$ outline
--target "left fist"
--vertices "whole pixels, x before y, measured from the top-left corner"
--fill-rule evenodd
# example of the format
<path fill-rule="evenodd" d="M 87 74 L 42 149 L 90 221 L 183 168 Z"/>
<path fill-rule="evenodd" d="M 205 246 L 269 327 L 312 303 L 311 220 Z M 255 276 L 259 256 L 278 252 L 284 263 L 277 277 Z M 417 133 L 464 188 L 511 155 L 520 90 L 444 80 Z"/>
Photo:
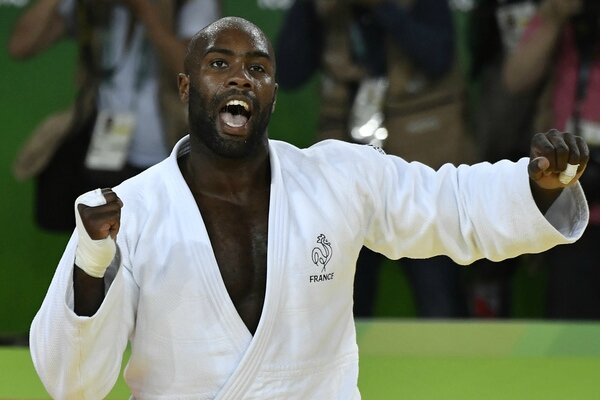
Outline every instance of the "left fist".
<path fill-rule="evenodd" d="M 530 162 L 528 168 L 529 177 L 533 181 L 542 189 L 560 189 L 573 184 L 578 181 L 585 169 L 589 159 L 589 149 L 583 138 L 566 132 L 560 132 L 553 129 L 545 133 L 538 133 L 534 135 L 531 142 L 530 155 Z"/>

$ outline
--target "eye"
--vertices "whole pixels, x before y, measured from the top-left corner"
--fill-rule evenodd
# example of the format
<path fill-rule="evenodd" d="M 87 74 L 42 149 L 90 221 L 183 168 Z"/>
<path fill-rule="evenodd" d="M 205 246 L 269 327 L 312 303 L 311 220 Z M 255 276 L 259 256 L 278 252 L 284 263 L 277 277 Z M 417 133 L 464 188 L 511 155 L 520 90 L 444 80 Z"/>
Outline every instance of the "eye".
<path fill-rule="evenodd" d="M 217 69 L 222 69 L 226 67 L 227 67 L 227 65 L 226 61 L 219 59 L 217 60 L 215 60 L 211 61 L 209 65 L 214 68 Z"/>
<path fill-rule="evenodd" d="M 265 72 L 265 70 L 263 66 L 258 64 L 254 64 L 249 67 L 249 69 L 250 71 L 255 72 Z"/>

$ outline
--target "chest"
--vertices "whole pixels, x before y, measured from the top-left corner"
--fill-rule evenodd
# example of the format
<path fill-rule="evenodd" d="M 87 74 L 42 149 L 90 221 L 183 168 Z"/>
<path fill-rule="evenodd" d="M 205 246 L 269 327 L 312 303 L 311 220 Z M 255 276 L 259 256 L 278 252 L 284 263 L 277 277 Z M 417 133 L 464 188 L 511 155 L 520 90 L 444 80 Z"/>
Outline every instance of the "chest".
<path fill-rule="evenodd" d="M 258 324 L 262 310 L 265 294 L 267 270 L 267 249 L 269 204 L 268 191 L 258 195 L 248 202 L 240 203 L 228 201 L 223 199 L 199 195 L 195 197 L 203 219 L 219 269 L 222 278 L 228 293 L 240 316 L 250 331 L 254 332 Z"/>

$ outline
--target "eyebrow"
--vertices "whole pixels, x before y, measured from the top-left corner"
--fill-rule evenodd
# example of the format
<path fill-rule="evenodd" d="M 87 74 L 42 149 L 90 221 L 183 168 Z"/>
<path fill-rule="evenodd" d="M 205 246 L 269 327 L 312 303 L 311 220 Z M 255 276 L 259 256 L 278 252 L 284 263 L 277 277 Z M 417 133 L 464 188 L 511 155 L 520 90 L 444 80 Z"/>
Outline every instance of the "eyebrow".
<path fill-rule="evenodd" d="M 204 54 L 205 56 L 211 53 L 219 53 L 232 56 L 236 54 L 235 52 L 229 49 L 223 48 L 214 47 L 210 47 L 206 49 Z M 271 61 L 271 56 L 267 53 L 263 51 L 259 50 L 254 50 L 243 54 L 247 56 L 258 58 L 265 58 Z"/>

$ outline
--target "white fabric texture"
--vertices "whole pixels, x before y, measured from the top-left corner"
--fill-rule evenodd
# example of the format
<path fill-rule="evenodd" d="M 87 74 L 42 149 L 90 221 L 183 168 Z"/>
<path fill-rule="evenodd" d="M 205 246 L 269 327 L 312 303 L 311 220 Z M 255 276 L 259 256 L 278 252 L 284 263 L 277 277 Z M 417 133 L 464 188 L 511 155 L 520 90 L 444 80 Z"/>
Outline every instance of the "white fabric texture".
<path fill-rule="evenodd" d="M 70 240 L 42 306 L 32 323 L 30 341 L 33 364 L 50 394 L 60 399 L 97 399 L 105 397 L 118 377 L 123 352 L 130 339 L 132 350 L 125 377 L 135 399 L 184 399 L 253 400 L 358 399 L 358 353 L 352 309 L 353 276 L 356 259 L 362 244 L 393 258 L 446 254 L 464 265 L 484 256 L 496 260 L 524 253 L 540 252 L 556 245 L 573 242 L 582 235 L 588 220 L 588 208 L 579 184 L 566 189 L 545 219 L 531 197 L 526 160 L 457 167 L 446 165 L 437 172 L 419 163 L 409 163 L 366 146 L 327 140 L 304 150 L 280 141 L 270 140 L 272 180 L 270 199 L 266 297 L 261 319 L 254 337 L 246 328 L 227 293 L 203 221 L 193 197 L 178 168 L 177 157 L 190 150 L 187 136 L 179 142 L 169 158 L 114 189 L 124 203 L 118 242 L 120 261 L 110 266 L 106 276 L 114 276 L 102 306 L 93 317 L 77 317 L 72 310 L 72 271 L 76 237 Z"/>

